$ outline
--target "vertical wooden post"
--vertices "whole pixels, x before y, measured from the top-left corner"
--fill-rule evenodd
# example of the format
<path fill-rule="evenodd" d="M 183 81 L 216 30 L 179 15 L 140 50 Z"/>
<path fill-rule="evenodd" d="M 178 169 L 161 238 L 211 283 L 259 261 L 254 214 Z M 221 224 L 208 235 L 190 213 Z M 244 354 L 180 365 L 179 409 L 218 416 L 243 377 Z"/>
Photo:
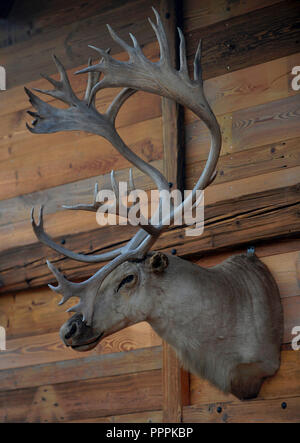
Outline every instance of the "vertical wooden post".
<path fill-rule="evenodd" d="M 189 403 L 189 373 L 182 369 L 175 352 L 170 345 L 165 342 L 163 344 L 163 423 L 177 423 L 182 421 L 182 410 L 183 406 L 187 406 Z"/>
<path fill-rule="evenodd" d="M 162 97 L 163 140 L 164 150 L 164 173 L 173 189 L 183 189 L 183 178 L 184 158 L 183 145 L 180 134 L 181 130 L 182 110 L 176 102 Z M 176 423 L 182 421 L 182 406 L 189 404 L 189 374 L 182 369 L 175 353 L 176 352 L 165 341 L 163 344 L 163 422 Z M 167 35 L 170 46 L 171 56 L 174 66 L 177 67 L 177 54 L 176 47 L 178 22 L 176 17 L 180 11 L 179 1 L 171 0 L 161 0 L 160 7 L 160 13 Z"/>
<path fill-rule="evenodd" d="M 162 98 L 162 110 L 163 132 L 164 160 L 164 173 L 173 189 L 183 189 L 184 157 L 184 147 L 182 133 L 182 118 L 183 110 L 177 103 L 172 100 L 166 98 Z M 177 16 L 181 12 L 180 1 L 172 0 L 161 0 L 160 5 L 160 13 L 164 27 L 165 28 L 169 43 L 171 59 L 175 68 L 177 66 L 177 29 L 178 23 Z"/>

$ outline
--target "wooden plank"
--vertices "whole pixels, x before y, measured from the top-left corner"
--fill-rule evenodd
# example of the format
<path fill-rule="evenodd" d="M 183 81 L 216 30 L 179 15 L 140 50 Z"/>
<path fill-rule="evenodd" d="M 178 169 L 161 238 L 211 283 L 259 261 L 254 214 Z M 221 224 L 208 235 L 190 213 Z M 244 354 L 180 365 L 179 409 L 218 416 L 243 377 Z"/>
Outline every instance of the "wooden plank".
<path fill-rule="evenodd" d="M 79 359 L 27 366 L 14 369 L 10 368 L 9 369 L 0 371 L 0 391 L 10 391 L 18 389 L 30 388 L 50 384 L 65 383 L 85 380 L 102 377 L 108 377 L 153 370 L 161 369 L 162 355 L 161 347 L 150 347 L 152 348 L 134 350 L 129 352 L 120 352 L 115 354 L 97 355 L 90 356 Z"/>
<path fill-rule="evenodd" d="M 46 364 L 84 358 L 85 355 L 66 347 L 62 342 L 59 336 L 59 331 L 57 328 L 56 332 L 39 335 L 31 335 L 9 340 L 7 342 L 7 351 L 1 351 L 0 370 L 10 369 L 42 364 Z M 148 324 L 141 324 L 132 326 L 110 336 L 104 339 L 94 350 L 89 353 L 90 356 L 94 356 L 113 353 L 131 351 L 137 349 L 156 346 L 161 346 L 162 342 L 160 338 L 156 335 Z"/>
<path fill-rule="evenodd" d="M 295 397 L 289 398 L 283 397 L 282 399 L 260 400 L 253 400 L 241 403 L 236 401 L 226 402 L 219 404 L 211 404 L 200 406 L 189 406 L 184 408 L 183 417 L 183 421 L 187 423 L 274 423 L 299 423 L 300 419 L 299 410 L 300 412 L 300 397 Z M 286 408 L 281 407 L 283 403 L 286 403 Z"/>
<path fill-rule="evenodd" d="M 98 136 L 75 132 L 71 135 L 67 133 L 48 134 L 47 136 L 27 133 L 31 135 L 22 137 L 18 142 L 5 141 L 0 153 L 2 163 L 0 178 L 1 189 L 0 194 L 1 199 L 11 198 L 17 195 L 33 192 L 67 183 L 73 182 L 75 177 L 78 180 L 109 172 L 113 169 L 120 170 L 132 165 L 123 157 L 105 140 Z M 137 123 L 120 129 L 119 134 L 129 146 L 138 155 L 148 162 L 158 160 L 163 157 L 161 118 L 157 118 Z"/>
<path fill-rule="evenodd" d="M 131 414 L 120 415 L 104 417 L 89 419 L 82 420 L 80 419 L 73 422 L 71 420 L 70 423 L 162 423 L 162 411 L 145 411 Z"/>
<path fill-rule="evenodd" d="M 215 77 L 229 71 L 233 71 L 268 61 L 295 53 L 299 51 L 299 25 L 298 2 L 294 0 L 287 0 L 283 2 L 260 9 L 202 28 L 186 31 L 188 57 L 191 64 L 200 38 L 203 42 L 203 52 L 202 63 L 204 79 Z"/>
<path fill-rule="evenodd" d="M 300 255 L 300 251 L 291 252 L 282 254 L 274 255 L 270 257 L 264 257 L 262 260 L 268 267 L 274 276 L 278 285 L 280 291 L 281 297 L 289 297 L 295 295 L 300 295 L 299 277 L 297 274 L 297 264 L 299 261 Z"/>
<path fill-rule="evenodd" d="M 240 1 L 233 3 L 229 0 L 209 0 L 205 2 L 199 2 L 199 0 L 185 0 L 183 3 L 184 8 L 183 12 L 184 16 L 184 25 L 187 32 L 214 24 L 224 20 L 228 20 L 234 17 L 248 13 L 277 3 L 282 0 L 262 0 Z"/>
<path fill-rule="evenodd" d="M 300 353 L 296 351 L 290 350 L 281 352 L 281 365 L 279 370 L 275 376 L 267 378 L 264 382 L 257 398 L 265 401 L 271 399 L 275 399 L 293 397 L 300 397 Z M 201 405 L 209 403 L 213 403 L 233 401 L 238 401 L 232 394 L 225 394 L 217 388 L 213 386 L 207 381 L 192 374 L 190 376 L 190 395 L 191 405 L 196 404 Z M 240 405 L 248 403 L 239 401 Z"/>
<path fill-rule="evenodd" d="M 179 359 L 178 359 L 174 350 L 167 342 L 163 342 L 163 422 L 168 423 L 178 423 L 182 421 L 182 411 L 184 406 L 189 404 L 189 373 L 182 368 Z"/>
<path fill-rule="evenodd" d="M 232 129 L 232 139 L 233 145 L 238 149 L 248 147 L 260 146 L 271 142 L 275 142 L 279 140 L 286 140 L 300 135 L 299 127 L 300 111 L 300 105 L 299 96 L 289 97 L 289 98 L 259 106 L 248 110 L 244 110 L 233 114 Z M 259 145 L 257 142 L 259 139 Z"/>
<path fill-rule="evenodd" d="M 220 157 L 218 163 L 218 173 L 216 178 L 214 184 L 224 183 L 228 181 L 232 181 L 267 173 L 281 170 L 285 168 L 295 167 L 300 165 L 300 137 L 294 139 L 290 139 L 273 143 L 258 147 L 226 154 Z M 197 162 L 195 161 L 188 164 L 186 169 L 187 183 L 189 185 L 198 179 L 205 165 L 206 160 Z"/>
<path fill-rule="evenodd" d="M 0 392 L 0 422 L 67 422 L 71 420 L 84 419 L 132 413 L 142 411 L 161 409 L 162 400 L 161 387 L 161 370 L 154 370 L 140 373 L 86 380 L 17 390 L 8 392 Z"/>
<path fill-rule="evenodd" d="M 269 187 L 273 190 L 244 195 L 251 190 L 251 182 L 247 179 L 239 191 L 239 185 L 233 189 L 231 185 L 217 185 L 213 188 L 222 187 L 223 196 L 234 194 L 234 198 L 215 204 L 214 195 L 219 198 L 217 190 L 206 199 L 207 204 L 205 214 L 206 228 L 201 236 L 195 237 L 185 237 L 185 228 L 175 228 L 168 231 L 158 239 L 155 248 L 169 252 L 175 247 L 177 254 L 182 256 L 215 250 L 226 247 L 252 243 L 285 235 L 295 235 L 299 230 L 299 189 L 298 185 L 282 188 L 272 189 L 272 174 L 274 174 L 275 186 L 281 186 L 280 173 L 272 173 L 254 177 L 257 188 Z M 49 282 L 49 273 L 45 267 L 43 257 L 47 256 L 51 260 L 71 279 L 84 278 L 99 269 L 99 265 L 71 263 L 65 258 L 57 260 L 57 254 L 38 244 L 32 244 L 20 249 L 3 251 L 0 263 L 2 285 L 2 292 L 14 289 L 20 289 L 44 284 Z M 98 230 L 88 232 L 67 237 L 67 247 L 69 243 L 75 251 L 87 252 L 91 250 L 104 252 L 115 246 L 115 235 L 118 235 L 118 245 L 129 239 L 125 234 L 136 232 L 130 225 L 126 231 L 121 230 L 119 226 L 110 226 L 102 229 L 103 237 L 99 238 Z M 294 179 L 298 182 L 297 168 L 292 168 L 284 171 L 285 177 L 282 182 L 293 179 L 292 169 L 295 169 Z M 212 188 L 207 191 L 211 192 Z"/>
<path fill-rule="evenodd" d="M 147 20 L 147 15 L 151 13 L 151 5 L 158 7 L 158 0 L 151 1 L 147 0 L 136 0 L 131 2 L 129 8 L 127 2 L 122 2 L 122 7 L 109 9 L 102 13 L 93 15 L 73 23 L 58 24 L 51 30 L 44 35 L 40 33 L 33 36 L 28 40 L 22 41 L 13 45 L 13 51 L 10 45 L 0 50 L 0 65 L 5 66 L 8 80 L 7 88 L 10 88 L 36 79 L 41 71 L 49 75 L 55 72 L 55 68 L 51 59 L 54 47 L 57 56 L 63 61 L 67 69 L 86 63 L 88 56 L 96 56 L 95 52 L 88 48 L 89 43 L 100 48 L 110 47 L 113 55 L 121 49 L 111 38 L 106 28 L 106 23 L 110 24 L 121 37 L 127 40 L 129 32 L 133 33 L 142 46 L 156 40 L 152 29 Z M 22 73 L 20 76 L 20 66 L 22 66 Z"/>
<path fill-rule="evenodd" d="M 299 174 L 300 170 L 299 166 L 291 168 L 282 168 L 282 170 L 267 173 L 252 177 L 247 177 L 242 179 L 210 186 L 205 190 L 205 203 L 207 210 L 210 206 L 227 200 L 236 199 L 240 199 L 247 198 L 247 195 L 256 193 L 262 196 L 266 193 L 266 196 L 269 192 L 273 192 L 277 193 L 278 188 L 284 189 L 283 188 L 293 187 L 296 194 L 298 193 Z M 282 198 L 289 198 L 285 194 Z"/>
<path fill-rule="evenodd" d="M 300 135 L 300 107 L 298 95 L 290 97 L 250 108 L 238 111 L 218 117 L 223 137 L 223 142 L 221 155 L 229 154 L 231 155 L 236 152 L 279 142 L 285 142 L 290 139 L 298 138 Z M 185 137 L 186 143 L 186 163 L 190 164 L 207 158 L 208 151 L 210 146 L 209 133 L 202 122 L 197 121 L 185 126 L 186 133 Z"/>

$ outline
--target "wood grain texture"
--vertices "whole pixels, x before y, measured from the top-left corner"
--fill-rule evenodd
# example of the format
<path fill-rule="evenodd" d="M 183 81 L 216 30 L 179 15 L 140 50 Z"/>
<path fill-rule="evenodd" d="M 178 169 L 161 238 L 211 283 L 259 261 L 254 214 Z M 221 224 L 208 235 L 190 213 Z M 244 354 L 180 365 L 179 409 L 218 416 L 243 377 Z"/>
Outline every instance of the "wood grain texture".
<path fill-rule="evenodd" d="M 82 420 L 70 421 L 70 423 L 162 423 L 162 411 L 145 411 L 129 414 L 111 416 Z"/>
<path fill-rule="evenodd" d="M 230 154 L 241 151 L 274 143 L 283 142 L 300 136 L 300 103 L 298 95 L 290 97 L 238 111 L 217 117 L 222 131 L 223 141 L 221 155 Z M 209 148 L 209 133 L 204 127 L 203 123 L 199 121 L 185 125 L 186 155 L 186 164 L 188 165 L 196 161 L 205 160 L 207 156 Z"/>
<path fill-rule="evenodd" d="M 257 147 L 226 154 L 220 157 L 218 163 L 218 173 L 216 178 L 214 184 L 224 183 L 228 181 L 232 181 L 267 173 L 295 167 L 300 165 L 300 137 L 289 139 L 285 141 L 280 141 Z M 197 180 L 201 173 L 206 162 L 205 161 L 194 161 L 188 164 L 186 168 L 187 183 L 190 188 L 192 183 Z"/>
<path fill-rule="evenodd" d="M 299 51 L 299 6 L 297 0 L 286 0 L 279 3 L 226 20 L 203 28 L 186 31 L 188 57 L 191 64 L 200 38 L 203 42 L 203 54 L 202 63 L 204 79 L 215 77 L 225 73 L 268 61 L 295 53 Z"/>
<path fill-rule="evenodd" d="M 145 349 L 133 350 L 129 352 L 120 352 L 112 354 L 98 355 L 84 357 L 79 359 L 27 366 L 14 369 L 10 368 L 9 369 L 0 371 L 0 391 L 9 391 L 19 389 L 30 388 L 50 384 L 65 383 L 104 377 L 128 374 L 161 369 L 162 363 L 162 352 L 161 347 L 152 347 Z"/>
<path fill-rule="evenodd" d="M 274 276 L 278 285 L 280 291 L 281 297 L 289 297 L 295 295 L 300 295 L 300 287 L 298 277 L 297 268 L 297 264 L 299 261 L 300 251 L 295 251 L 262 258 L 263 262 L 267 265 L 271 272 Z"/>
<path fill-rule="evenodd" d="M 9 369 L 42 364 L 47 364 L 84 358 L 85 355 L 68 348 L 63 344 L 59 336 L 59 326 L 55 332 L 38 335 L 30 335 L 8 340 L 6 351 L 1 351 L 0 370 L 4 370 Z M 114 353 L 131 351 L 137 349 L 156 346 L 161 346 L 162 342 L 160 338 L 156 335 L 148 324 L 141 323 L 141 324 L 132 326 L 110 336 L 103 340 L 94 350 L 89 353 L 90 356 L 95 356 Z"/>
<path fill-rule="evenodd" d="M 155 41 L 155 35 L 147 20 L 147 15 L 151 15 L 151 5 L 158 7 L 158 0 L 151 1 L 147 0 L 135 0 L 130 2 L 118 1 L 115 7 L 109 7 L 113 2 L 106 3 L 107 8 L 104 12 L 92 15 L 85 18 L 76 17 L 76 11 L 73 11 L 73 22 L 60 23 L 61 18 L 48 32 L 35 34 L 29 39 L 22 39 L 13 45 L 13 51 L 11 45 L 1 48 L 0 55 L 0 64 L 5 65 L 8 79 L 8 88 L 29 82 L 38 77 L 41 71 L 48 75 L 53 74 L 55 70 L 51 57 L 54 48 L 57 56 L 64 61 L 65 67 L 69 69 L 87 63 L 88 56 L 96 57 L 95 51 L 88 48 L 89 43 L 103 49 L 110 47 L 113 54 L 118 53 L 121 49 L 111 38 L 106 28 L 106 23 L 110 24 L 119 35 L 127 40 L 129 31 L 133 33 L 142 45 Z M 22 64 L 22 76 L 19 68 Z M 123 21 L 126 16 L 126 23 Z M 30 21 L 30 13 L 28 17 Z"/>
<path fill-rule="evenodd" d="M 228 20 L 234 17 L 248 13 L 277 3 L 282 0 L 255 0 L 247 1 L 243 0 L 232 3 L 230 0 L 208 0 L 205 2 L 199 2 L 199 0 L 185 0 L 183 4 L 184 24 L 186 30 L 191 31 L 195 29 L 208 27 L 207 26 L 224 20 Z"/>
<path fill-rule="evenodd" d="M 189 396 L 190 392 L 189 383 L 189 373 L 182 368 L 179 360 L 173 348 L 167 343 L 163 341 L 163 418 L 163 422 L 168 423 L 178 423 L 182 422 L 182 411 L 184 406 L 189 404 Z"/>
<path fill-rule="evenodd" d="M 282 399 L 260 400 L 254 400 L 245 402 L 241 405 L 240 403 L 235 401 L 229 402 L 225 402 L 218 404 L 209 404 L 201 406 L 189 406 L 184 408 L 183 417 L 185 423 L 299 423 L 300 417 L 299 413 L 300 397 L 295 397 L 287 398 L 283 397 Z M 287 406 L 284 410 L 282 406 L 283 401 Z M 221 408 L 220 413 L 218 408 Z"/>
<path fill-rule="evenodd" d="M 4 391 L 0 393 L 0 422 L 66 422 L 72 420 L 93 418 L 131 413 L 140 411 L 155 410 L 161 409 L 162 398 L 161 391 L 161 370 L 155 370 L 111 377 L 106 377 L 53 385 L 48 384 L 40 387 L 14 390 L 8 393 Z"/>
<path fill-rule="evenodd" d="M 281 352 L 281 365 L 279 371 L 272 377 L 268 377 L 264 382 L 257 398 L 259 400 L 277 399 L 282 398 L 288 399 L 290 397 L 300 397 L 300 353 L 296 351 L 290 350 Z M 210 384 L 209 382 L 191 374 L 190 379 L 190 394 L 191 404 L 198 404 L 196 405 L 211 403 L 234 401 L 240 404 L 240 408 L 243 404 L 252 403 L 252 401 L 239 401 L 231 394 L 226 394 Z"/>

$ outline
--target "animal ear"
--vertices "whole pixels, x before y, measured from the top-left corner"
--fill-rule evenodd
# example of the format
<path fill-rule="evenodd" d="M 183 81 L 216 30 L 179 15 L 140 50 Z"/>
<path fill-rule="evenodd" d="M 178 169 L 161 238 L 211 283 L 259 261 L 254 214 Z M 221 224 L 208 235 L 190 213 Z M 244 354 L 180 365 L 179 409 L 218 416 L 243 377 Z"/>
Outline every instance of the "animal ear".
<path fill-rule="evenodd" d="M 150 269 L 152 272 L 159 273 L 163 272 L 168 266 L 169 262 L 168 257 L 164 254 L 160 252 L 156 252 L 150 257 L 149 262 Z"/>

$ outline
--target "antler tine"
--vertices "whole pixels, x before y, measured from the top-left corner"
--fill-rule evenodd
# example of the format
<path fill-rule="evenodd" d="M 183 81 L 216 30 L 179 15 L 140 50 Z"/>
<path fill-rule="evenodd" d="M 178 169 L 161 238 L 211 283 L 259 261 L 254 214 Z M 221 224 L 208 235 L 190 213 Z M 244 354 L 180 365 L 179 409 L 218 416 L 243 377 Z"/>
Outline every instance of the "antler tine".
<path fill-rule="evenodd" d="M 132 191 L 136 189 L 135 186 L 133 176 L 133 172 L 131 167 L 129 170 L 129 181 L 130 191 Z"/>
<path fill-rule="evenodd" d="M 180 47 L 179 51 L 180 55 L 180 67 L 179 71 L 186 80 L 190 80 L 188 72 L 187 60 L 186 53 L 186 48 L 185 39 L 181 29 L 178 26 L 177 28 L 180 40 Z"/>
<path fill-rule="evenodd" d="M 88 104 L 89 107 L 92 102 L 93 106 L 95 103 L 95 94 L 92 93 L 94 87 L 99 81 L 101 74 L 101 72 L 93 71 L 91 70 L 88 74 L 88 78 L 86 90 L 84 99 Z M 108 48 L 104 51 L 97 48 L 93 46 L 89 46 L 93 49 L 97 50 L 101 54 L 102 58 L 101 57 L 100 62 L 101 64 L 108 55 L 109 57 L 110 49 L 111 48 Z M 91 67 L 92 65 L 92 58 L 90 57 L 88 61 L 88 66 Z"/>
<path fill-rule="evenodd" d="M 98 182 L 96 182 L 94 188 L 94 202 L 97 202 L 97 197 L 99 190 Z"/>
<path fill-rule="evenodd" d="M 136 51 L 139 56 L 143 56 L 144 57 L 143 51 L 142 50 L 135 36 L 131 33 L 129 33 L 131 39 L 133 43 L 134 47 Z"/>
<path fill-rule="evenodd" d="M 98 189 L 98 183 L 96 182 L 95 184 L 93 198 L 93 203 L 91 204 L 87 204 L 67 205 L 62 205 L 62 208 L 69 210 L 80 210 L 93 212 L 97 212 L 97 211 L 101 204 L 97 201 Z"/>
<path fill-rule="evenodd" d="M 106 112 L 106 115 L 109 119 L 114 126 L 115 124 L 115 120 L 119 111 L 121 107 L 127 99 L 137 92 L 135 89 L 131 88 L 123 88 L 120 92 L 114 99 L 113 101 L 108 108 Z"/>
<path fill-rule="evenodd" d="M 156 35 L 160 48 L 160 58 L 161 62 L 165 62 L 169 64 L 170 66 L 171 62 L 170 55 L 169 46 L 165 31 L 159 14 L 153 6 L 152 9 L 155 15 L 157 24 L 154 24 L 150 18 L 148 18 L 149 22 L 151 25 Z"/>
<path fill-rule="evenodd" d="M 111 172 L 111 181 L 112 189 L 114 192 L 118 201 L 119 198 L 119 191 L 115 176 L 115 172 L 113 169 Z"/>
<path fill-rule="evenodd" d="M 121 253 L 122 247 L 109 252 L 101 254 L 95 255 L 87 255 L 73 252 L 54 242 L 54 240 L 44 231 L 43 222 L 43 205 L 40 210 L 38 224 L 36 224 L 34 217 L 34 208 L 32 208 L 31 213 L 31 220 L 33 229 L 36 236 L 41 242 L 48 246 L 52 249 L 59 253 L 77 261 L 88 263 L 96 263 L 105 261 L 113 259 Z"/>
<path fill-rule="evenodd" d="M 124 206 L 120 200 L 119 188 L 118 187 L 117 182 L 115 178 L 115 173 L 113 169 L 111 172 L 111 180 L 112 188 L 116 196 L 117 205 L 116 210 L 116 215 L 123 217 L 128 218 L 130 208 Z M 140 221 L 138 225 L 139 226 L 148 234 L 157 236 L 159 232 L 156 227 L 155 227 L 150 224 L 149 224 L 148 220 L 144 218 L 142 214 L 140 216 Z M 131 190 L 135 190 L 132 173 L 132 169 L 130 169 L 129 172 L 129 183 Z"/>
<path fill-rule="evenodd" d="M 133 48 L 124 41 L 124 40 L 119 37 L 111 27 L 108 23 L 107 25 L 106 25 L 110 35 L 111 35 L 112 39 L 117 43 L 131 56 L 133 55 Z"/>
<path fill-rule="evenodd" d="M 41 73 L 40 76 L 45 79 L 50 83 L 56 88 L 59 88 L 61 84 L 61 82 L 54 79 L 45 74 Z"/>
<path fill-rule="evenodd" d="M 90 101 L 90 98 L 92 89 L 96 83 L 98 83 L 101 73 L 97 72 L 92 72 L 92 71 L 88 73 L 88 79 L 85 94 L 84 99 L 87 103 L 91 103 L 92 101 L 93 105 L 95 100 L 95 96 L 94 99 Z M 92 66 L 92 58 L 90 57 L 88 61 L 88 66 Z"/>
<path fill-rule="evenodd" d="M 53 54 L 53 59 L 58 71 L 60 75 L 60 81 L 55 80 L 51 78 L 46 75 L 41 76 L 51 83 L 55 88 L 54 90 L 47 90 L 36 88 L 32 88 L 36 91 L 53 97 L 61 100 L 70 105 L 74 103 L 77 99 L 72 89 L 65 69 L 59 59 Z"/>
<path fill-rule="evenodd" d="M 65 69 L 63 65 L 55 54 L 53 54 L 53 58 L 54 62 L 56 65 L 57 69 L 60 74 L 60 78 L 63 85 L 70 89 L 71 89 L 71 87 L 68 76 Z"/>
<path fill-rule="evenodd" d="M 202 83 L 202 70 L 201 65 L 202 47 L 202 41 L 200 38 L 197 48 L 196 53 L 194 59 L 194 80 Z"/>

